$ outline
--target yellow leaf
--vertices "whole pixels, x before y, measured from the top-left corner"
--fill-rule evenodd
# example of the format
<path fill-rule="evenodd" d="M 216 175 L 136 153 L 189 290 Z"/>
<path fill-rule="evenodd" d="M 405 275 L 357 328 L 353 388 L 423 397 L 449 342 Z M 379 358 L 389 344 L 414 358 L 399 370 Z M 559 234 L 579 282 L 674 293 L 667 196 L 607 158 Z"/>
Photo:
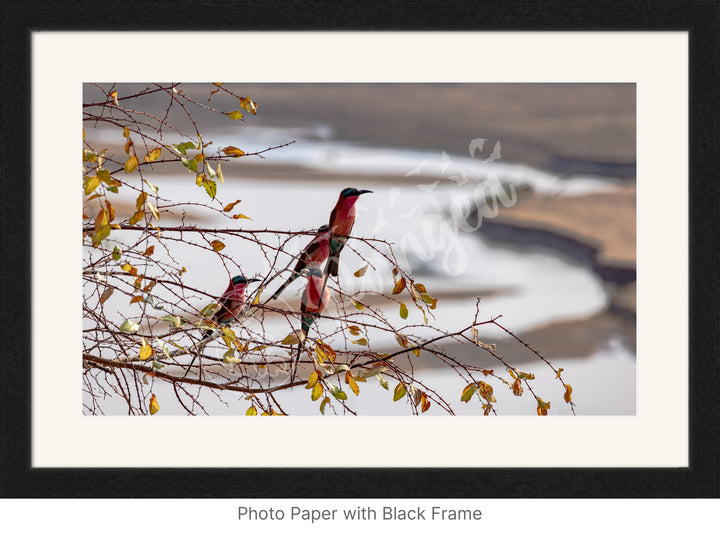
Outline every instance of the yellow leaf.
<path fill-rule="evenodd" d="M 228 112 L 224 112 L 222 113 L 231 119 L 235 120 L 239 120 L 243 118 L 243 114 L 239 111 L 237 110 L 233 110 L 235 111 Z"/>
<path fill-rule="evenodd" d="M 159 404 L 154 394 L 152 394 L 149 403 L 149 411 L 151 415 L 153 415 L 157 413 L 160 409 Z"/>
<path fill-rule="evenodd" d="M 392 293 L 395 294 L 399 294 L 406 286 L 406 281 L 405 279 L 401 277 L 396 283 L 393 289 Z"/>
<path fill-rule="evenodd" d="M 151 346 L 147 343 L 147 342 L 143 337 L 143 344 L 141 347 L 139 356 L 140 360 L 145 360 L 149 359 L 152 355 L 153 354 L 153 350 Z"/>
<path fill-rule="evenodd" d="M 306 389 L 307 388 L 312 388 L 317 384 L 319 379 L 319 375 L 317 371 L 313 371 L 309 377 L 308 380 Z"/>
<path fill-rule="evenodd" d="M 131 276 L 137 276 L 137 269 L 130 264 L 126 262 L 121 268 L 124 271 L 130 273 Z"/>
<path fill-rule="evenodd" d="M 115 217 L 115 210 L 111 203 L 108 201 L 106 201 L 106 207 L 108 214 L 108 221 L 112 221 Z"/>
<path fill-rule="evenodd" d="M 541 398 L 537 398 L 538 406 L 539 408 L 546 409 L 544 410 L 550 409 L 551 404 L 550 402 L 546 402 Z"/>
<path fill-rule="evenodd" d="M 224 177 L 221 168 L 221 164 L 219 161 L 217 169 L 217 176 L 218 180 L 222 183 L 224 183 Z"/>
<path fill-rule="evenodd" d="M 393 401 L 397 401 L 403 397 L 404 397 L 407 391 L 405 385 L 402 383 L 397 383 L 399 384 L 395 387 L 393 397 Z"/>
<path fill-rule="evenodd" d="M 333 363 L 334 363 L 337 355 L 334 349 L 324 342 L 318 341 L 316 344 L 316 350 L 319 348 L 324 356 Z"/>
<path fill-rule="evenodd" d="M 359 395 L 359 387 L 356 382 L 352 375 L 352 373 L 348 370 L 345 374 L 345 383 L 349 385 L 354 394 L 357 396 Z"/>
<path fill-rule="evenodd" d="M 406 319 L 407 319 L 408 315 L 408 310 L 406 305 L 404 304 L 406 303 L 401 303 L 400 306 L 400 314 L 401 318 Z"/>
<path fill-rule="evenodd" d="M 253 219 L 243 214 L 235 214 L 234 216 L 233 214 L 233 219 L 246 219 L 251 220 Z"/>
<path fill-rule="evenodd" d="M 103 227 L 107 226 L 109 222 L 108 219 L 108 213 L 106 209 L 103 209 L 99 211 L 94 222 L 94 226 L 96 230 L 100 230 Z"/>
<path fill-rule="evenodd" d="M 359 327 L 354 325 L 350 325 L 348 328 L 349 331 L 352 335 L 357 336 L 361 333 L 361 331 Z"/>
<path fill-rule="evenodd" d="M 257 108 L 257 103 L 253 101 L 250 97 L 240 97 L 239 99 L 241 108 L 244 109 L 254 115 L 256 114 Z"/>
<path fill-rule="evenodd" d="M 119 106 L 118 100 L 117 97 L 117 91 L 113 91 L 108 95 L 112 98 L 114 106 Z"/>
<path fill-rule="evenodd" d="M 124 151 L 128 154 L 130 154 L 130 149 L 133 145 L 133 142 L 129 139 L 128 139 L 124 147 Z"/>
<path fill-rule="evenodd" d="M 357 301 L 353 299 L 351 299 L 352 304 L 359 310 L 363 310 L 364 309 L 364 305 Z"/>
<path fill-rule="evenodd" d="M 572 387 L 568 384 L 565 385 L 565 389 L 564 400 L 568 403 L 572 402 L 571 401 Z"/>
<path fill-rule="evenodd" d="M 129 222 L 130 225 L 134 225 L 140 221 L 143 217 L 144 215 L 144 211 L 140 210 L 136 211 L 130 219 Z"/>
<path fill-rule="evenodd" d="M 149 187 L 157 194 L 159 188 L 151 183 L 146 179 L 143 179 L 144 183 Z"/>
<path fill-rule="evenodd" d="M 149 208 L 153 216 L 158 222 L 160 217 L 159 213 L 157 209 L 150 201 L 146 202 L 147 207 Z"/>
<path fill-rule="evenodd" d="M 366 272 L 369 266 L 369 264 L 366 264 L 366 265 L 355 272 L 354 275 L 356 277 L 362 277 Z"/>
<path fill-rule="evenodd" d="M 84 191 L 85 195 L 90 195 L 100 184 L 100 179 L 97 175 L 93 175 L 95 176 L 88 177 L 86 181 L 85 180 Z"/>
<path fill-rule="evenodd" d="M 556 379 L 559 379 L 561 375 L 561 372 L 564 371 L 564 368 L 559 368 L 556 374 Z"/>
<path fill-rule="evenodd" d="M 421 352 L 420 348 L 418 347 L 416 347 L 412 349 L 412 352 L 418 357 L 420 356 Z"/>
<path fill-rule="evenodd" d="M 130 137 L 130 131 L 128 127 L 126 125 L 123 129 L 123 137 L 128 138 Z"/>
<path fill-rule="evenodd" d="M 311 393 L 311 401 L 315 401 L 321 397 L 323 393 L 323 388 L 322 384 L 318 382 L 314 386 Z"/>
<path fill-rule="evenodd" d="M 414 284 L 415 289 L 422 294 L 427 292 L 426 288 L 423 284 L 419 283 L 418 284 Z"/>
<path fill-rule="evenodd" d="M 226 205 L 223 209 L 224 212 L 228 212 L 232 210 L 237 204 L 241 202 L 241 200 L 237 200 L 233 202 Z"/>
<path fill-rule="evenodd" d="M 212 247 L 215 252 L 218 252 L 224 249 L 225 245 L 222 241 L 218 240 L 213 240 L 211 243 Z"/>
<path fill-rule="evenodd" d="M 233 146 L 228 146 L 223 149 L 223 151 L 226 155 L 235 157 L 235 158 L 245 155 L 244 151 Z"/>
<path fill-rule="evenodd" d="M 259 303 L 260 297 L 264 289 L 264 286 L 260 286 L 257 290 L 257 292 L 252 302 L 253 305 L 257 305 Z"/>
<path fill-rule="evenodd" d="M 158 160 L 160 157 L 162 152 L 161 148 L 154 148 L 145 156 L 144 161 L 147 162 L 152 162 Z"/>
<path fill-rule="evenodd" d="M 490 369 L 491 370 L 484 369 L 482 371 L 485 377 L 486 376 L 493 374 L 494 370 Z"/>
<path fill-rule="evenodd" d="M 143 299 L 144 298 L 140 295 L 136 295 L 131 298 L 130 303 L 131 304 L 138 302 L 141 302 Z"/>
<path fill-rule="evenodd" d="M 253 416 L 257 415 L 257 409 L 253 406 L 252 406 L 246 410 L 246 416 Z"/>
<path fill-rule="evenodd" d="M 300 339 L 298 335 L 294 332 L 289 334 L 282 340 L 281 344 L 284 345 L 289 345 L 291 346 L 299 343 Z"/>
<path fill-rule="evenodd" d="M 358 345 L 365 346 L 369 345 L 368 344 L 368 342 L 366 338 L 361 338 L 357 340 L 351 340 L 351 343 Z"/>
<path fill-rule="evenodd" d="M 137 156 L 133 155 L 129 157 L 124 166 L 125 173 L 131 173 L 137 169 L 138 165 L 138 161 Z"/>
<path fill-rule="evenodd" d="M 138 211 L 141 210 L 147 198 L 147 193 L 145 192 L 141 192 L 138 196 L 136 200 L 136 208 Z"/>

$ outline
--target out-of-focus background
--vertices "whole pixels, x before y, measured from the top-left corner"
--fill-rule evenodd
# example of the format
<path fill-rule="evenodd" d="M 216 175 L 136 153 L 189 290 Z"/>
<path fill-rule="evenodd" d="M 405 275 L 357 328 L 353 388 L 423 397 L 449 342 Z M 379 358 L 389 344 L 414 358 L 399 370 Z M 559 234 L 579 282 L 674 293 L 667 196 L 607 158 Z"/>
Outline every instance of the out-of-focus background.
<path fill-rule="evenodd" d="M 258 102 L 257 114 L 242 122 L 192 111 L 205 139 L 220 147 L 233 145 L 249 153 L 293 141 L 289 146 L 262 154 L 264 158 L 240 158 L 224 164 L 223 199 L 242 199 L 242 211 L 252 217 L 252 227 L 309 231 L 325 223 L 341 189 L 350 186 L 375 191 L 360 198 L 354 235 L 381 237 L 394 243 L 404 265 L 438 300 L 436 325 L 450 331 L 471 321 L 480 297 L 480 320 L 502 315 L 502 323 L 563 371 L 563 378 L 572 385 L 578 415 L 630 415 L 636 412 L 635 312 L 635 85 L 629 84 L 227 84 L 223 86 Z M 569 414 L 562 391 L 537 356 L 493 328 L 480 331 L 482 341 L 495 344 L 506 360 L 537 374 L 536 386 L 552 404 L 551 414 Z M 417 365 L 450 400 L 456 400 L 457 377 L 427 360 Z M 519 400 L 496 390 L 499 414 L 535 414 L 534 399 Z M 361 396 L 356 406 L 360 414 L 408 414 L 408 410 L 383 398 L 382 404 Z M 218 294 L 227 286 L 224 271 L 197 258 L 197 266 L 188 266 L 188 277 L 203 270 Z M 444 348 L 458 359 L 491 367 L 498 364 L 479 355 L 476 347 L 457 345 Z M 187 191 L 201 192 L 187 176 L 158 174 L 153 180 L 164 192 L 181 179 L 189 183 Z M 209 84 L 183 84 L 182 91 L 205 104 L 213 87 Z M 306 391 L 285 393 L 296 407 L 307 406 L 306 414 L 318 414 Z M 144 109 L 162 110 L 168 97 L 156 93 L 143 98 Z M 458 414 L 478 414 L 478 406 L 455 403 Z M 85 85 L 85 100 L 102 100 L 93 84 Z M 350 274 L 364 263 L 344 254 Z M 116 132 L 108 132 L 107 143 L 123 143 Z M 221 107 L 223 95 L 218 93 L 208 105 Z M 172 120 L 185 128 L 190 126 L 179 113 Z M 123 85 L 117 91 L 129 92 L 146 86 Z M 247 259 L 248 272 L 264 268 Z M 286 291 L 299 294 L 300 284 Z M 167 143 L 177 142 L 168 131 Z M 348 284 L 361 284 L 350 276 Z"/>

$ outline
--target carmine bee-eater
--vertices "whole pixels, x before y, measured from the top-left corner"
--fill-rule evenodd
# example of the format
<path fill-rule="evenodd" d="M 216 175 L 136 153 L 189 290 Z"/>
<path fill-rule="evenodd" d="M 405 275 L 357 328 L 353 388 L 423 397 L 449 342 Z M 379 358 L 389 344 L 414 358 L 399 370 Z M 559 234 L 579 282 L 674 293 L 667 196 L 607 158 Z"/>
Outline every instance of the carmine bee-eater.
<path fill-rule="evenodd" d="M 262 279 L 247 279 L 243 276 L 236 276 L 231 279 L 228 287 L 219 299 L 219 308 L 209 320 L 217 325 L 230 323 L 241 318 L 245 302 L 245 291 L 248 284 L 252 282 L 260 281 Z M 208 330 L 203 337 L 203 339 L 207 338 L 212 334 L 213 330 Z"/>
<path fill-rule="evenodd" d="M 359 196 L 366 193 L 373 193 L 369 190 L 359 190 L 355 188 L 345 188 L 341 192 L 334 208 L 331 213 L 328 225 L 333 238 L 330 245 L 331 250 L 331 254 L 325 271 L 327 275 L 336 277 L 338 275 L 339 261 L 339 256 L 352 230 L 356 215 L 356 211 L 355 204 Z"/>
<path fill-rule="evenodd" d="M 287 280 L 272 296 L 270 300 L 276 299 L 284 289 L 301 275 L 301 271 L 308 267 L 315 267 L 319 268 L 327 259 L 330 253 L 330 229 L 328 225 L 323 225 L 317 230 L 317 234 L 313 239 L 301 253 L 291 275 Z"/>
<path fill-rule="evenodd" d="M 301 303 L 301 328 L 305 337 L 299 343 L 297 355 L 291 379 L 294 379 L 305 339 L 309 332 L 310 328 L 316 319 L 326 308 L 330 300 L 331 296 L 330 292 L 326 285 L 325 276 L 317 267 L 311 266 L 311 267 L 303 269 L 302 273 L 307 277 L 307 284 L 303 293 Z"/>

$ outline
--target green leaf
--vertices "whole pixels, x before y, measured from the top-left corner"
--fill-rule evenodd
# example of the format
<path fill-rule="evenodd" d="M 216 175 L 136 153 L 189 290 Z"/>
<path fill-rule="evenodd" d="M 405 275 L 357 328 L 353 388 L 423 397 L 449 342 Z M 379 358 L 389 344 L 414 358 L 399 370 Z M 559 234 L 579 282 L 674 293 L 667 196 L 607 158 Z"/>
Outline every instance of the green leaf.
<path fill-rule="evenodd" d="M 331 393 L 336 399 L 343 400 L 347 400 L 347 394 L 343 391 L 337 388 L 334 388 L 331 392 Z"/>
<path fill-rule="evenodd" d="M 466 403 L 471 399 L 474 394 L 476 390 L 476 385 L 474 384 L 468 384 L 463 390 L 461 396 L 461 401 Z"/>
<path fill-rule="evenodd" d="M 402 383 L 397 383 L 399 384 L 395 387 L 393 397 L 393 401 L 397 401 L 401 399 L 401 398 L 405 396 L 407 391 L 405 385 Z"/>
<path fill-rule="evenodd" d="M 325 397 L 321 403 L 319 408 L 320 412 L 324 415 L 325 413 L 325 409 L 326 405 L 330 402 L 330 398 L 326 397 Z"/>
<path fill-rule="evenodd" d="M 92 241 L 94 245 L 98 245 L 105 239 L 110 235 L 111 229 L 110 225 L 106 224 L 99 228 L 93 237 Z"/>
<path fill-rule="evenodd" d="M 407 307 L 404 302 L 400 304 L 400 311 L 399 313 L 402 319 L 407 319 L 408 315 L 408 311 Z"/>
<path fill-rule="evenodd" d="M 120 330 L 124 332 L 131 333 L 137 332 L 139 328 L 138 324 L 130 320 L 126 320 L 120 325 Z"/>
<path fill-rule="evenodd" d="M 384 389 L 389 390 L 389 385 L 386 379 L 380 375 L 377 375 L 378 380 L 380 384 Z"/>
<path fill-rule="evenodd" d="M 197 172 L 197 161 L 193 159 L 181 158 L 181 161 L 183 165 L 184 166 L 190 170 L 190 171 Z"/>
<path fill-rule="evenodd" d="M 203 183 L 205 190 L 212 199 L 214 199 L 217 191 L 217 186 L 215 181 L 211 180 L 204 180 Z"/>
<path fill-rule="evenodd" d="M 107 169 L 103 168 L 99 168 L 97 174 L 98 178 L 104 183 L 109 186 L 110 186 L 114 185 L 112 177 L 110 173 Z"/>
<path fill-rule="evenodd" d="M 201 310 L 200 314 L 204 317 L 208 317 L 215 313 L 219 307 L 220 306 L 216 303 L 210 303 Z"/>
<path fill-rule="evenodd" d="M 112 256 L 113 260 L 118 261 L 120 260 L 122 252 L 120 248 L 117 246 L 115 246 L 112 252 Z"/>

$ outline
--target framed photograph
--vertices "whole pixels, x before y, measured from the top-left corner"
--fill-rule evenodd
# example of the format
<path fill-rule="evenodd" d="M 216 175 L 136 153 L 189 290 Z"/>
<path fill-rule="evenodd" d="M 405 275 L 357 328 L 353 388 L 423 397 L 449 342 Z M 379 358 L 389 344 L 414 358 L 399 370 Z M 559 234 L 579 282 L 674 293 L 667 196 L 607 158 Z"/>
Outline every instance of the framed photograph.
<path fill-rule="evenodd" d="M 601 14 L 593 26 L 573 21 L 574 6 L 493 5 L 493 25 L 451 7 L 447 23 L 422 15 L 381 17 L 382 10 L 350 25 L 341 14 L 327 27 L 299 23 L 299 6 L 276 12 L 280 22 L 269 27 L 190 29 L 174 14 L 156 28 L 32 25 L 25 10 L 6 64 L 30 75 L 5 84 L 4 154 L 25 161 L 2 200 L 7 223 L 2 249 L 13 253 L 3 295 L 8 330 L 3 377 L 3 496 L 212 497 L 663 497 L 717 497 L 718 256 L 717 243 L 717 53 L 717 6 L 695 1 L 679 20 L 665 3 L 649 18 L 634 6 Z M 327 483 L 344 477 L 356 482 L 330 492 Z"/>

